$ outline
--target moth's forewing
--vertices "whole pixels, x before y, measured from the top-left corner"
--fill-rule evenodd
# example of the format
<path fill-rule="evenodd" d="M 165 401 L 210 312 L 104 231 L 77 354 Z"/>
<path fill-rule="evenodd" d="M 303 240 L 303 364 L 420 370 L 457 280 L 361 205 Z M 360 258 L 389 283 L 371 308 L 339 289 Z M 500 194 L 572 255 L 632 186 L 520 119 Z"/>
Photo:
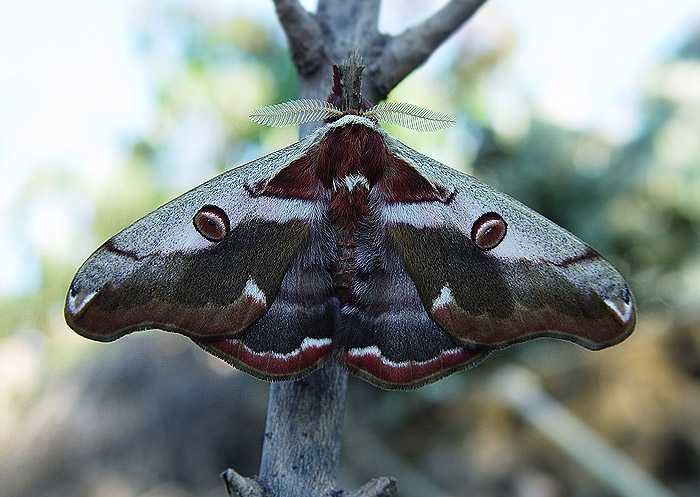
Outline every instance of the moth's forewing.
<path fill-rule="evenodd" d="M 457 191 L 448 205 L 393 205 L 385 207 L 383 213 L 392 245 L 398 252 L 417 287 L 424 305 L 438 325 L 462 342 L 477 346 L 498 347 L 541 336 L 562 338 L 592 349 L 600 349 L 620 342 L 631 333 L 635 325 L 635 307 L 629 287 L 620 273 L 599 254 L 567 231 L 503 193 L 497 191 L 468 175 L 452 170 L 388 137 L 391 150 L 437 184 Z M 494 213 L 505 221 L 507 228 L 501 241 L 495 247 L 485 250 L 478 247 L 473 240 L 475 223 L 486 214 Z"/>
<path fill-rule="evenodd" d="M 95 340 L 110 341 L 137 330 L 155 328 L 177 332 L 202 342 L 202 346 L 235 364 L 239 363 L 261 376 L 280 377 L 291 376 L 316 364 L 329 348 L 331 333 L 321 323 L 323 312 L 301 319 L 291 305 L 293 294 L 274 305 L 289 267 L 300 262 L 300 254 L 308 248 L 319 210 L 315 203 L 292 200 L 257 198 L 248 191 L 254 183 L 265 179 L 305 152 L 308 142 L 299 143 L 220 175 L 152 212 L 109 240 L 84 263 L 73 280 L 66 299 L 65 314 L 67 323 L 79 334 Z M 205 225 L 196 226 L 195 217 L 203 208 L 221 213 L 227 219 L 220 227 L 226 231 L 221 239 L 212 238 Z M 302 324 L 279 333 L 278 325 L 291 320 Z M 259 321 L 272 308 L 275 321 Z M 275 359 L 286 356 L 286 367 Z M 305 360 L 296 359 L 295 355 L 307 355 Z M 316 299 L 325 299 L 325 294 L 318 294 Z"/>

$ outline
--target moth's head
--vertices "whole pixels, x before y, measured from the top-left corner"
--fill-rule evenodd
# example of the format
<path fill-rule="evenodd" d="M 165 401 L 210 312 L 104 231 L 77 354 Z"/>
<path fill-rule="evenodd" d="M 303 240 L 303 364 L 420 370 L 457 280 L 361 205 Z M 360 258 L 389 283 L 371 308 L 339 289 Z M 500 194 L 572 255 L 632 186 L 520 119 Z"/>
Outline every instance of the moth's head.
<path fill-rule="evenodd" d="M 358 52 L 353 51 L 347 59 L 341 64 L 333 64 L 333 84 L 327 100 L 327 102 L 342 112 L 348 114 L 353 114 L 360 115 L 372 106 L 370 102 L 363 97 L 362 90 L 362 78 L 365 68 L 366 68 Z"/>
<path fill-rule="evenodd" d="M 382 123 L 393 124 L 419 131 L 437 131 L 454 125 L 456 121 L 452 115 L 433 111 L 410 104 L 398 102 L 383 102 L 373 106 L 362 94 L 362 76 L 365 68 L 358 53 L 354 52 L 343 63 L 333 66 L 333 84 L 327 100 L 313 99 L 301 99 L 263 107 L 252 112 L 249 117 L 256 124 L 275 127 L 294 126 L 316 121 L 327 123 L 335 123 L 348 116 L 358 116 L 374 123 L 375 127 Z"/>

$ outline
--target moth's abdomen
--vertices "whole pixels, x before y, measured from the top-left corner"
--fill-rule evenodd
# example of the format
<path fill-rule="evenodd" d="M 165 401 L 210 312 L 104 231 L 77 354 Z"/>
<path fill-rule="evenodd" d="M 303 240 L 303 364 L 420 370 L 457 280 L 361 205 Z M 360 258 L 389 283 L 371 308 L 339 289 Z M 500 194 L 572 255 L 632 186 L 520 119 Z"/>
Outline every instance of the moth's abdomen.
<path fill-rule="evenodd" d="M 362 227 L 366 225 L 369 217 L 368 194 L 368 186 L 366 181 L 363 177 L 347 178 L 341 181 L 332 194 L 329 210 L 329 217 L 333 225 L 336 238 L 336 258 L 330 269 L 334 291 L 342 303 L 348 302 L 354 277 L 357 271 L 356 252 L 358 240 Z"/>
<path fill-rule="evenodd" d="M 341 303 L 345 303 L 349 300 L 353 278 L 356 273 L 355 254 L 356 243 L 352 233 L 344 232 L 338 234 L 336 258 L 330 269 L 333 285 L 334 292 L 339 299 Z"/>

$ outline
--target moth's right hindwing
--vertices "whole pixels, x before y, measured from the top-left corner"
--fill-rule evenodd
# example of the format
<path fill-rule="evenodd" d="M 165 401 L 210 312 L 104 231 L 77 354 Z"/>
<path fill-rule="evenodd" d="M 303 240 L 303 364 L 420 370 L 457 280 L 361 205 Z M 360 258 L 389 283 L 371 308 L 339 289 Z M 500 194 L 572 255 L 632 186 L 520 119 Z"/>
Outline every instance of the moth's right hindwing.
<path fill-rule="evenodd" d="M 381 388 L 394 390 L 415 388 L 435 381 L 452 373 L 475 366 L 488 355 L 488 350 L 467 347 L 444 331 L 434 322 L 422 303 L 416 287 L 409 274 L 404 268 L 398 255 L 384 240 L 371 247 L 360 247 L 360 251 L 378 252 L 381 256 L 370 256 L 360 253 L 358 258 L 364 261 L 356 276 L 350 302 L 341 309 L 342 334 L 345 338 L 341 358 L 354 374 Z M 365 237 L 370 240 L 375 237 Z"/>

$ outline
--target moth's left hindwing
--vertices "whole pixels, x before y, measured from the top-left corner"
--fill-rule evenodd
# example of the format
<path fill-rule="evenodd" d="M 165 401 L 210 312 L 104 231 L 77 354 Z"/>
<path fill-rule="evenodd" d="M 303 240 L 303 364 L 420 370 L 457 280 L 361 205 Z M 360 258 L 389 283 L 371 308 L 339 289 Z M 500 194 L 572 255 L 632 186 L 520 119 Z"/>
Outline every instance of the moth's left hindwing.
<path fill-rule="evenodd" d="M 326 269 L 329 263 L 328 256 L 333 254 L 334 247 L 329 244 L 330 237 L 326 236 L 328 227 L 322 223 L 315 223 L 309 234 L 307 244 L 286 272 L 279 291 L 266 313 L 250 327 L 234 337 L 196 340 L 197 344 L 212 354 L 253 375 L 263 379 L 295 379 L 318 367 L 328 356 L 335 345 L 333 341 L 335 326 L 332 303 L 332 285 Z M 265 267 L 268 259 L 259 259 L 258 264 Z"/>
<path fill-rule="evenodd" d="M 253 198 L 248 191 L 251 182 L 262 180 L 304 153 L 308 142 L 303 141 L 220 175 L 154 211 L 109 240 L 84 263 L 72 283 L 66 302 L 66 318 L 69 325 L 80 334 L 99 341 L 111 341 L 138 329 L 155 328 L 178 332 L 191 338 L 208 350 L 249 372 L 268 379 L 293 377 L 318 365 L 331 347 L 332 334 L 325 305 L 308 308 L 301 315 L 297 309 L 308 301 L 326 302 L 322 280 L 314 281 L 314 271 L 321 262 L 310 234 L 319 223 L 318 206 L 312 201 Z M 294 291 L 295 284 L 304 279 L 308 282 L 303 291 Z M 290 324 L 284 327 L 274 326 L 281 321 Z"/>

